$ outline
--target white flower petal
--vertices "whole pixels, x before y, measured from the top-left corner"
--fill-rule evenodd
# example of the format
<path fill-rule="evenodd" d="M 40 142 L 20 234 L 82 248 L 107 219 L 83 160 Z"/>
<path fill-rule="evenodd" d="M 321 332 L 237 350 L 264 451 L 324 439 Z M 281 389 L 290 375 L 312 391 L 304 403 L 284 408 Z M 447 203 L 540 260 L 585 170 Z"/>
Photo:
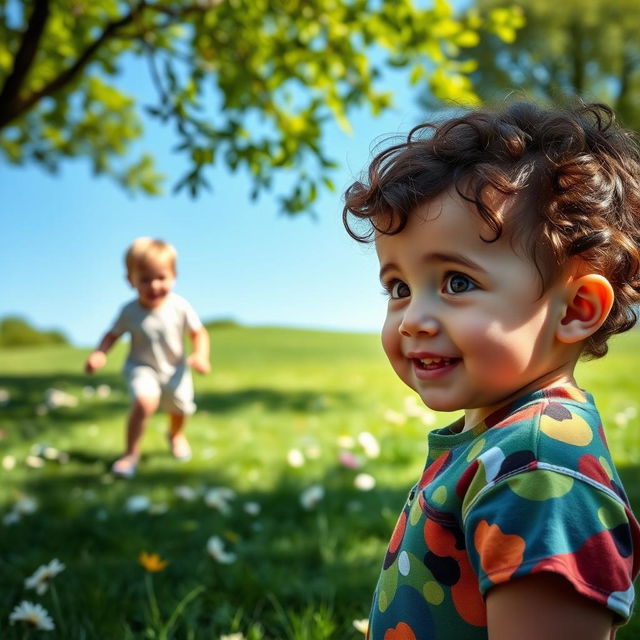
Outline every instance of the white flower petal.
<path fill-rule="evenodd" d="M 39 604 L 28 601 L 23 601 L 14 608 L 9 617 L 10 623 L 22 622 L 36 629 L 46 631 L 50 631 L 55 629 L 54 623 L 47 610 Z"/>
<path fill-rule="evenodd" d="M 31 468 L 37 469 L 43 467 L 45 463 L 41 457 L 33 455 L 29 455 L 25 460 L 26 465 Z"/>
<path fill-rule="evenodd" d="M 384 419 L 391 424 L 398 425 L 398 426 L 403 425 L 406 421 L 406 415 L 400 413 L 391 409 L 387 409 L 383 415 Z"/>
<path fill-rule="evenodd" d="M 376 483 L 375 478 L 371 475 L 366 473 L 360 473 L 355 477 L 354 482 L 354 486 L 358 489 L 362 491 L 367 491 L 371 490 L 375 487 Z"/>
<path fill-rule="evenodd" d="M 358 441 L 363 448 L 366 456 L 369 458 L 378 458 L 380 454 L 380 446 L 377 440 L 373 434 L 366 432 L 361 432 L 358 436 Z"/>
<path fill-rule="evenodd" d="M 210 556 L 219 563 L 224 564 L 230 564 L 236 561 L 237 556 L 233 553 L 225 551 L 222 539 L 217 536 L 213 536 L 208 539 L 206 547 Z"/>
<path fill-rule="evenodd" d="M 304 466 L 306 460 L 304 454 L 298 449 L 290 449 L 287 454 L 287 461 L 290 466 L 295 468 L 299 468 Z"/>
<path fill-rule="evenodd" d="M 364 634 L 366 634 L 368 630 L 369 624 L 369 620 L 367 619 L 357 619 L 353 620 L 353 625 L 356 630 Z"/>
<path fill-rule="evenodd" d="M 151 502 L 149 498 L 143 495 L 133 495 L 128 498 L 125 504 L 125 511 L 129 513 L 136 513 L 148 511 L 151 505 Z"/>
<path fill-rule="evenodd" d="M 261 512 L 261 505 L 256 502 L 251 501 L 245 503 L 243 508 L 245 512 L 249 515 L 256 516 Z"/>
<path fill-rule="evenodd" d="M 186 501 L 193 501 L 197 497 L 197 493 L 192 487 L 185 485 L 179 485 L 174 488 L 174 494 L 178 497 Z"/>
<path fill-rule="evenodd" d="M 21 515 L 26 515 L 34 513 L 38 509 L 38 504 L 36 500 L 28 496 L 24 496 L 15 502 L 14 507 L 14 511 Z"/>
<path fill-rule="evenodd" d="M 307 510 L 311 510 L 324 498 L 325 492 L 324 487 L 317 485 L 312 485 L 302 492 L 300 499 L 301 506 Z"/>

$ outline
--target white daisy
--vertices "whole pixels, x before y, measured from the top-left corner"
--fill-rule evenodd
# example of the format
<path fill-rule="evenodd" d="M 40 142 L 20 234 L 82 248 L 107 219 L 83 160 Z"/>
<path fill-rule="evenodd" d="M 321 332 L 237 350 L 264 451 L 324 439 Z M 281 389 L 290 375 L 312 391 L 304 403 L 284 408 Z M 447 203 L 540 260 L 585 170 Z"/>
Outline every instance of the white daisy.
<path fill-rule="evenodd" d="M 206 548 L 208 553 L 213 559 L 222 564 L 230 564 L 236 561 L 237 556 L 233 553 L 225 551 L 222 539 L 217 536 L 211 536 L 207 542 Z"/>
<path fill-rule="evenodd" d="M 244 634 L 240 632 L 236 633 L 228 634 L 220 636 L 220 640 L 246 640 Z"/>
<path fill-rule="evenodd" d="M 197 493 L 192 487 L 185 485 L 179 485 L 174 488 L 174 494 L 183 500 L 188 501 L 192 501 L 197 497 Z"/>
<path fill-rule="evenodd" d="M 368 630 L 369 624 L 369 620 L 367 619 L 355 619 L 352 624 L 356 630 L 364 634 L 366 634 Z"/>
<path fill-rule="evenodd" d="M 368 491 L 374 488 L 376 484 L 376 480 L 372 475 L 365 473 L 360 473 L 355 477 L 354 482 L 354 486 L 358 489 L 362 491 Z"/>
<path fill-rule="evenodd" d="M 108 397 L 111 393 L 111 388 L 109 385 L 105 384 L 101 384 L 96 387 L 95 391 L 97 396 L 98 397 L 103 399 Z"/>
<path fill-rule="evenodd" d="M 287 454 L 287 459 L 288 463 L 291 467 L 298 468 L 304 466 L 305 462 L 305 458 L 303 453 L 298 449 L 290 449 Z"/>
<path fill-rule="evenodd" d="M 141 512 L 148 511 L 151 505 L 151 502 L 149 498 L 143 495 L 133 495 L 128 498 L 125 504 L 125 511 L 129 513 L 137 513 Z"/>
<path fill-rule="evenodd" d="M 206 491 L 204 497 L 205 504 L 210 507 L 218 510 L 225 515 L 230 512 L 229 502 L 235 498 L 236 494 L 232 489 L 223 487 L 214 487 Z"/>
<path fill-rule="evenodd" d="M 22 496 L 14 505 L 13 510 L 17 512 L 20 515 L 26 515 L 34 513 L 38 509 L 38 504 L 36 500 L 28 496 Z"/>
<path fill-rule="evenodd" d="M 256 516 L 260 513 L 261 507 L 259 503 L 250 501 L 245 503 L 243 508 L 245 512 L 249 515 Z"/>
<path fill-rule="evenodd" d="M 325 493 L 324 487 L 318 484 L 309 486 L 300 496 L 300 502 L 304 509 L 309 510 L 313 509 L 324 497 Z"/>
<path fill-rule="evenodd" d="M 3 516 L 2 521 L 5 526 L 10 526 L 17 523 L 21 520 L 21 515 L 17 511 L 13 510 Z"/>
<path fill-rule="evenodd" d="M 65 565 L 60 562 L 56 557 L 49 564 L 40 566 L 34 573 L 33 575 L 26 579 L 24 585 L 26 589 L 35 589 L 38 595 L 43 595 L 47 591 L 49 584 L 53 578 L 65 569 Z"/>
<path fill-rule="evenodd" d="M 14 608 L 9 617 L 10 623 L 22 622 L 38 630 L 49 631 L 53 630 L 55 626 L 53 621 L 46 609 L 39 604 L 33 603 L 29 601 L 23 601 Z"/>
<path fill-rule="evenodd" d="M 358 436 L 358 441 L 362 447 L 367 458 L 378 458 L 380 454 L 380 446 L 377 440 L 373 434 L 366 432 L 361 432 Z"/>
<path fill-rule="evenodd" d="M 38 468 L 42 468 L 45 464 L 44 460 L 40 457 L 35 455 L 30 455 L 26 457 L 25 462 L 28 467 L 36 469 Z"/>
<path fill-rule="evenodd" d="M 11 455 L 7 455 L 3 457 L 2 462 L 2 468 L 8 471 L 14 469 L 16 465 L 16 458 Z"/>
<path fill-rule="evenodd" d="M 52 409 L 62 407 L 76 407 L 78 404 L 78 399 L 74 396 L 62 390 L 53 388 L 50 388 L 45 391 L 45 404 L 47 407 Z"/>
<path fill-rule="evenodd" d="M 406 422 L 406 415 L 400 413 L 396 411 L 391 409 L 387 409 L 384 413 L 384 419 L 391 424 L 401 426 Z"/>

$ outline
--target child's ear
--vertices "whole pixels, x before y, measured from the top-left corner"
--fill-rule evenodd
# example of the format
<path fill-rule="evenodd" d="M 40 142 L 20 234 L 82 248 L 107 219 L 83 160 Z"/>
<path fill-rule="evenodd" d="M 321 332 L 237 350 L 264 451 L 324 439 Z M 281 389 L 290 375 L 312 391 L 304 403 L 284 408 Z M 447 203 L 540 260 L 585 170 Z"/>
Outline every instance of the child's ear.
<path fill-rule="evenodd" d="M 568 286 L 568 301 L 564 315 L 556 330 L 556 336 L 561 342 L 570 344 L 585 340 L 595 333 L 602 325 L 608 316 L 614 301 L 613 288 L 607 279 L 597 274 L 587 274 L 572 280 Z"/>

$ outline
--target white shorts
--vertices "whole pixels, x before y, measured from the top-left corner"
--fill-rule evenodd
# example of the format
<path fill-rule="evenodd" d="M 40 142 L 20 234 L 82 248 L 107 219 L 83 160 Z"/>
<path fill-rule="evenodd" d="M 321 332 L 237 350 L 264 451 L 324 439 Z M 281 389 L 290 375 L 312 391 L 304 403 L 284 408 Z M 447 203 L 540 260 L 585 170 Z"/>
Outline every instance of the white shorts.
<path fill-rule="evenodd" d="M 143 397 L 159 398 L 159 408 L 169 413 L 176 413 L 186 415 L 192 415 L 196 409 L 191 371 L 187 366 L 179 367 L 169 379 L 161 377 L 159 373 L 151 367 L 142 365 L 125 368 L 124 372 L 127 382 L 127 386 L 132 399 Z"/>

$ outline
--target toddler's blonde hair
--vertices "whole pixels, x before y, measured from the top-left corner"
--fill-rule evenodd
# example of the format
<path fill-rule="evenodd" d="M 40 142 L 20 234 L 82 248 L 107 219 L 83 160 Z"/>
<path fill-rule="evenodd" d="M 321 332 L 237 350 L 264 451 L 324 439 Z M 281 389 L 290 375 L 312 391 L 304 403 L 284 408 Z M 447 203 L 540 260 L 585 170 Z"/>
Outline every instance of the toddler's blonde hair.
<path fill-rule="evenodd" d="M 160 264 L 168 266 L 176 276 L 176 268 L 177 250 L 171 245 L 161 240 L 155 239 L 148 237 L 140 237 L 133 242 L 128 249 L 125 255 L 125 261 L 127 272 L 127 277 L 131 278 L 134 272 L 144 266 L 151 264 Z"/>

